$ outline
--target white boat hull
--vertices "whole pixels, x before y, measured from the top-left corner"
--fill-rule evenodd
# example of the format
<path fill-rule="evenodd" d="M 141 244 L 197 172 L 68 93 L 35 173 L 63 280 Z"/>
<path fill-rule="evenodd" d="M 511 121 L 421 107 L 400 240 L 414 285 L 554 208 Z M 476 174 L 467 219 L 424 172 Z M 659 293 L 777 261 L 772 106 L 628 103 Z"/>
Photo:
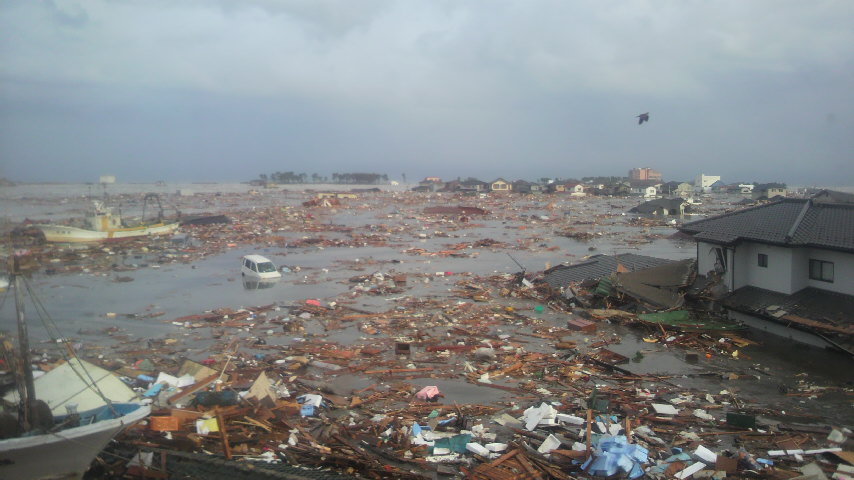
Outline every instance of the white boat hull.
<path fill-rule="evenodd" d="M 145 236 L 170 234 L 178 229 L 179 223 L 160 223 L 151 225 L 98 231 L 69 226 L 45 224 L 32 225 L 42 231 L 47 242 L 64 243 L 86 243 L 107 241 L 117 239 Z"/>
<path fill-rule="evenodd" d="M 0 440 L 0 478 L 22 480 L 79 479 L 88 469 L 94 459 L 104 448 L 112 438 L 129 425 L 146 417 L 150 412 L 150 406 L 141 406 L 136 410 L 116 419 L 104 420 L 92 424 L 52 433 Z"/>

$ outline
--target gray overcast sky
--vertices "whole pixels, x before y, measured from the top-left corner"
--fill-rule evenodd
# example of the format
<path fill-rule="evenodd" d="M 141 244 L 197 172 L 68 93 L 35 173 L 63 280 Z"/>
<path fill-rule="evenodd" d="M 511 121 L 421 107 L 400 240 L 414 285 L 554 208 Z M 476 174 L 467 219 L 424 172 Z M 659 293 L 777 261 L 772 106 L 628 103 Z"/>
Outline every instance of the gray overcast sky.
<path fill-rule="evenodd" d="M 535 1 L 387 0 L 127 0 L 3 0 L 0 13 L 0 175 L 18 181 L 97 181 L 99 174 L 115 174 L 119 181 L 242 181 L 275 171 L 314 173 L 375 172 L 412 181 L 426 176 L 524 179 L 622 174 L 635 165 L 661 170 L 666 180 L 686 180 L 700 173 L 721 175 L 724 181 L 782 181 L 795 185 L 854 185 L 854 1 L 788 0 Z M 639 127 L 635 115 L 649 111 L 651 121 Z"/>

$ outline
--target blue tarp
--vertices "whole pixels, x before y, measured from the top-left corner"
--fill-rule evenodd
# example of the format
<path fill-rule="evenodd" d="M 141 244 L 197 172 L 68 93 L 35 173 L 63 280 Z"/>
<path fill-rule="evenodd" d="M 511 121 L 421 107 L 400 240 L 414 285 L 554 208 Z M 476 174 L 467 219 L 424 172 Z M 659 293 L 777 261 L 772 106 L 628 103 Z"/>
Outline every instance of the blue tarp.
<path fill-rule="evenodd" d="M 153 397 L 158 395 L 162 389 L 164 384 L 158 383 L 156 384 L 155 384 L 150 388 L 142 395 L 145 397 Z"/>
<path fill-rule="evenodd" d="M 638 478 L 644 474 L 642 464 L 648 463 L 648 450 L 636 444 L 629 444 L 626 436 L 622 435 L 614 436 L 604 435 L 599 437 L 592 456 L 585 461 L 581 468 L 589 474 L 600 476 L 612 476 L 621 471 L 627 474 L 628 478 L 633 479 Z"/>

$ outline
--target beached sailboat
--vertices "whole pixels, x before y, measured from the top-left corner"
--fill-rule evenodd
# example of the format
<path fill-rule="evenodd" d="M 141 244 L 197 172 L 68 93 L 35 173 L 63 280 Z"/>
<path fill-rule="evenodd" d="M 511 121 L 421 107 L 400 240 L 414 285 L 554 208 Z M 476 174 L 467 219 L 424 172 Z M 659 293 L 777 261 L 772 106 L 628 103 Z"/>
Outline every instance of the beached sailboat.
<path fill-rule="evenodd" d="M 134 237 L 170 234 L 177 230 L 180 225 L 180 222 L 166 222 L 162 220 L 162 207 L 157 220 L 148 222 L 142 221 L 134 225 L 127 225 L 123 220 L 121 214 L 116 212 L 110 207 L 106 206 L 104 202 L 96 200 L 93 204 L 93 208 L 87 214 L 82 225 L 77 226 L 57 224 L 35 224 L 31 226 L 38 229 L 44 234 L 46 242 L 75 243 L 99 242 Z M 159 200 L 153 193 L 145 196 L 146 203 L 151 199 Z"/>
<path fill-rule="evenodd" d="M 10 414 L 7 408 L 0 417 L 0 478 L 21 480 L 80 479 L 95 458 L 115 435 L 132 424 L 146 417 L 150 412 L 150 407 L 134 401 L 135 393 L 109 372 L 75 357 L 68 358 L 67 362 L 35 380 L 31 367 L 27 329 L 24 313 L 23 291 L 24 285 L 13 259 L 10 263 L 11 283 L 15 291 L 19 347 L 15 360 L 19 380 L 17 389 L 4 397 L 4 404 L 17 411 L 17 415 Z"/>

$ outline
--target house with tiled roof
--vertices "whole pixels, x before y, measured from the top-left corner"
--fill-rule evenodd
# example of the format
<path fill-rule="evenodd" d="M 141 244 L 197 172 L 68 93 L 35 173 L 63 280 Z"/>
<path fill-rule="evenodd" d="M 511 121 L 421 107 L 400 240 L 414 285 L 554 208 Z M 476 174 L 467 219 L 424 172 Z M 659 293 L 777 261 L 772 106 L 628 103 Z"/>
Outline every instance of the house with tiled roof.
<path fill-rule="evenodd" d="M 564 184 L 564 191 L 569 193 L 574 196 L 584 196 L 585 193 L 583 184 L 578 182 L 569 182 Z"/>
<path fill-rule="evenodd" d="M 781 198 L 776 201 L 684 224 L 679 229 L 696 240 L 698 273 L 717 278 L 729 293 L 722 302 L 728 310 L 775 320 L 790 325 L 821 321 L 829 325 L 854 327 L 854 232 L 854 203 L 849 196 L 823 193 L 807 199 Z"/>
<path fill-rule="evenodd" d="M 460 190 L 465 191 L 478 192 L 476 193 L 485 192 L 490 189 L 490 184 L 486 182 L 469 177 L 468 179 L 459 182 Z"/>
<path fill-rule="evenodd" d="M 502 178 L 498 178 L 490 183 L 490 190 L 493 192 L 508 192 L 512 191 L 512 184 Z"/>
<path fill-rule="evenodd" d="M 767 184 L 755 185 L 751 192 L 751 194 L 754 200 L 774 199 L 776 197 L 787 197 L 787 192 L 786 185 L 778 183 L 769 183 Z"/>

